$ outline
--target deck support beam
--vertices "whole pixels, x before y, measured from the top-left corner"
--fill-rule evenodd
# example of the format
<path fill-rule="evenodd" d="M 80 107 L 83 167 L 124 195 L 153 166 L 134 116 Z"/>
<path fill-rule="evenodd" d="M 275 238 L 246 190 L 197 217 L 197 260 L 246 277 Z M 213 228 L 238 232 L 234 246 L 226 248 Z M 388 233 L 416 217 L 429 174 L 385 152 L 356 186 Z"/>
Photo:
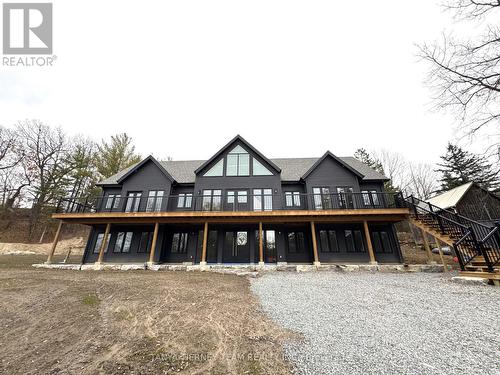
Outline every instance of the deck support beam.
<path fill-rule="evenodd" d="M 375 258 L 373 247 L 369 230 L 368 223 L 365 219 L 363 222 L 364 231 L 366 239 L 368 250 L 369 255 L 370 259 L 370 264 L 377 264 L 377 262 Z"/>
<path fill-rule="evenodd" d="M 427 263 L 430 264 L 434 264 L 437 262 L 433 261 L 432 254 L 429 243 L 428 239 L 427 234 L 423 229 L 421 229 L 421 233 L 423 240 L 424 246 L 427 256 L 428 260 Z"/>
<path fill-rule="evenodd" d="M 441 260 L 442 265 L 443 264 L 445 274 L 447 272 L 448 272 L 446 261 L 445 261 L 443 253 L 441 246 L 441 244 L 440 240 L 436 237 L 434 237 L 435 243 L 438 249 L 440 258 Z"/>
<path fill-rule="evenodd" d="M 311 235 L 313 247 L 314 265 L 316 266 L 320 266 L 320 263 L 318 255 L 317 244 L 316 233 L 315 226 L 315 222 L 313 221 L 310 222 L 311 228 Z"/>
<path fill-rule="evenodd" d="M 259 222 L 259 266 L 263 266 L 265 265 L 264 261 L 263 250 L 263 237 L 262 222 Z"/>
<path fill-rule="evenodd" d="M 100 249 L 98 259 L 96 263 L 99 264 L 103 262 L 104 256 L 104 255 L 108 241 L 108 239 L 111 227 L 111 223 L 107 223 Z"/>
<path fill-rule="evenodd" d="M 59 221 L 58 227 L 56 233 L 50 250 L 48 256 L 46 263 L 48 264 L 52 263 L 53 259 L 53 256 L 55 252 L 55 250 L 59 240 L 63 224 L 63 221 Z"/>
<path fill-rule="evenodd" d="M 151 245 L 149 261 L 149 264 L 153 264 L 155 261 L 155 253 L 158 235 L 159 228 L 159 224 L 160 223 L 156 222 L 154 228 L 153 236 Z"/>
<path fill-rule="evenodd" d="M 207 241 L 208 237 L 208 222 L 205 222 L 204 225 L 203 237 L 202 250 L 200 265 L 202 266 L 206 266 L 207 263 L 206 260 Z"/>

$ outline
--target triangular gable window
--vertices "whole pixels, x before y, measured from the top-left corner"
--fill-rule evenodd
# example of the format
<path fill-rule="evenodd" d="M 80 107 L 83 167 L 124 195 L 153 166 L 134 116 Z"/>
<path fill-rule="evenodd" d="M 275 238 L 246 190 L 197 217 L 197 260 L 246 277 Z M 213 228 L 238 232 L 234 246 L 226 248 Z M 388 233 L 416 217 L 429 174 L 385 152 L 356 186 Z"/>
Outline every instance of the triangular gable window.
<path fill-rule="evenodd" d="M 224 164 L 224 159 L 221 159 L 211 168 L 203 175 L 205 176 L 223 176 Z"/>
<path fill-rule="evenodd" d="M 239 145 L 238 145 L 230 151 L 229 154 L 246 154 L 248 153 L 244 148 Z"/>
<path fill-rule="evenodd" d="M 251 158 L 253 159 L 253 175 L 258 176 L 263 176 L 272 175 L 272 172 L 270 171 L 261 163 L 255 158 Z"/>

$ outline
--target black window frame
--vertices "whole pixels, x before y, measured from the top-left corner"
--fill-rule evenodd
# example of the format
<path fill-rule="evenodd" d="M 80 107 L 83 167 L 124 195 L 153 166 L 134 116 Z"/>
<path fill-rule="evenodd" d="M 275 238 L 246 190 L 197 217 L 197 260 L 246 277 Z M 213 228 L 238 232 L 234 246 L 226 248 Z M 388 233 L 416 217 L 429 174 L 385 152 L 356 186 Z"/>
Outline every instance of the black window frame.
<path fill-rule="evenodd" d="M 188 208 L 192 208 L 193 198 L 193 193 L 179 193 L 177 199 L 177 208 L 184 208 L 184 209 Z M 189 201 L 189 205 L 188 203 Z"/>
<path fill-rule="evenodd" d="M 165 197 L 165 191 L 163 190 L 149 190 L 148 193 L 146 205 L 146 212 L 159 212 L 162 210 L 164 197 Z M 152 196 L 151 193 L 155 193 Z"/>
<path fill-rule="evenodd" d="M 301 193 L 298 191 L 285 191 L 285 206 L 288 207 L 301 207 Z"/>
<path fill-rule="evenodd" d="M 187 254 L 188 250 L 189 242 L 189 232 L 175 232 L 172 236 L 170 251 L 173 254 Z M 174 246 L 175 243 L 175 248 Z"/>
<path fill-rule="evenodd" d="M 141 207 L 141 201 L 143 192 L 141 191 L 128 191 L 125 200 L 126 198 L 126 203 L 124 207 L 124 211 L 127 212 L 140 212 Z M 130 205 L 130 210 L 129 207 L 129 202 L 133 202 Z"/>
<path fill-rule="evenodd" d="M 152 241 L 153 233 L 152 231 L 146 231 L 140 233 L 140 237 L 138 247 L 137 249 L 137 253 L 150 253 Z M 144 240 L 146 240 L 145 249 L 143 249 Z"/>
<path fill-rule="evenodd" d="M 130 253 L 132 243 L 134 234 L 134 232 L 128 231 L 118 231 L 120 232 L 116 232 L 115 242 L 113 248 L 113 253 Z M 121 234 L 123 234 L 123 236 L 120 245 L 118 242 Z M 124 246 L 127 244 L 127 238 L 130 233 L 130 239 L 128 243 L 128 247 Z M 117 249 L 117 247 L 118 243 L 119 245 Z"/>

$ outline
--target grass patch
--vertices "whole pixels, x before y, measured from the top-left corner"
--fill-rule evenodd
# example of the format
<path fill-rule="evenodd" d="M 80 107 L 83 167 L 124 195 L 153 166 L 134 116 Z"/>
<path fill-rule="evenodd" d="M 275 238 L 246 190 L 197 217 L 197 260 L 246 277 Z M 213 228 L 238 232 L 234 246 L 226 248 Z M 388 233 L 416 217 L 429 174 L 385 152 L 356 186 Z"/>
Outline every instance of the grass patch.
<path fill-rule="evenodd" d="M 91 294 L 87 295 L 83 298 L 82 303 L 85 305 L 92 307 L 98 306 L 100 302 L 98 297 L 94 294 Z"/>

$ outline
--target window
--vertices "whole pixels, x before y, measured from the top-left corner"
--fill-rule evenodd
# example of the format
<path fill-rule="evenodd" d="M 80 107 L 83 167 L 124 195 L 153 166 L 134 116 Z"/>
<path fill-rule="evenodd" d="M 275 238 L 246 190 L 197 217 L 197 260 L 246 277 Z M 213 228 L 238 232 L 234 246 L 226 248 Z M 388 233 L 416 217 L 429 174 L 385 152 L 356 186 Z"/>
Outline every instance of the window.
<path fill-rule="evenodd" d="M 121 195 L 119 194 L 109 194 L 107 197 L 105 207 L 107 209 L 115 209 L 119 208 L 119 206 Z"/>
<path fill-rule="evenodd" d="M 287 235 L 288 249 L 289 253 L 303 253 L 305 250 L 305 246 L 304 233 L 302 232 L 289 232 Z"/>
<path fill-rule="evenodd" d="M 228 153 L 227 158 L 227 165 L 226 176 L 249 176 L 249 168 L 250 158 L 248 153 L 242 147 L 238 145 L 233 150 Z"/>
<path fill-rule="evenodd" d="M 192 206 L 192 200 L 193 194 L 191 193 L 181 193 L 178 196 L 177 208 L 191 208 Z"/>
<path fill-rule="evenodd" d="M 125 210 L 127 212 L 135 212 L 139 211 L 140 202 L 142 194 L 141 192 L 129 192 L 126 199 L 127 199 Z"/>
<path fill-rule="evenodd" d="M 320 240 L 320 248 L 321 252 L 339 252 L 339 247 L 338 245 L 336 231 L 334 230 L 320 230 L 319 234 Z"/>
<path fill-rule="evenodd" d="M 272 175 L 272 172 L 267 169 L 263 164 L 259 162 L 256 158 L 252 157 L 253 169 L 253 175 L 256 176 L 261 176 Z"/>
<path fill-rule="evenodd" d="M 339 203 L 339 207 L 342 208 L 352 208 L 354 207 L 353 200 L 353 188 L 348 186 L 344 186 L 346 187 L 337 187 L 337 192 Z"/>
<path fill-rule="evenodd" d="M 248 242 L 248 232 L 244 231 L 240 231 L 238 232 L 226 232 L 225 235 L 225 246 L 230 247 L 231 249 L 231 256 L 233 257 L 237 257 L 238 253 L 239 247 L 246 246 Z"/>
<path fill-rule="evenodd" d="M 223 176 L 224 164 L 224 159 L 221 159 L 211 168 L 203 175 L 209 177 L 218 176 Z"/>
<path fill-rule="evenodd" d="M 235 201 L 235 194 L 237 197 L 237 202 L 242 204 L 247 203 L 248 200 L 247 195 L 248 195 L 246 190 L 243 190 L 239 191 L 227 191 L 227 203 L 232 205 Z"/>
<path fill-rule="evenodd" d="M 117 235 L 113 252 L 118 253 L 128 253 L 130 250 L 131 242 L 132 240 L 133 232 L 118 232 Z"/>
<path fill-rule="evenodd" d="M 171 251 L 171 253 L 187 253 L 188 243 L 188 233 L 174 233 L 172 240 Z"/>
<path fill-rule="evenodd" d="M 164 191 L 150 190 L 152 191 L 149 191 L 147 204 L 146 211 L 149 212 L 157 212 L 161 211 L 162 204 L 163 200 Z"/>
<path fill-rule="evenodd" d="M 218 190 L 203 190 L 202 210 L 206 211 L 219 211 L 221 210 L 222 196 L 221 198 L 222 190 L 216 189 Z"/>
<path fill-rule="evenodd" d="M 301 205 L 301 203 L 300 192 L 285 192 L 285 203 L 287 207 L 300 207 Z"/>
<path fill-rule="evenodd" d="M 365 248 L 362 234 L 360 230 L 345 230 L 344 233 L 347 250 L 347 252 L 365 252 Z"/>
<path fill-rule="evenodd" d="M 254 211 L 268 211 L 272 210 L 272 189 L 254 189 L 253 192 L 253 207 Z"/>
<path fill-rule="evenodd" d="M 99 233 L 97 236 L 96 241 L 94 245 L 93 252 L 95 254 L 99 253 L 102 243 L 104 237 L 104 233 Z M 110 237 L 108 234 L 107 242 L 105 248 L 104 247 L 104 252 L 107 253 L 108 249 L 109 241 Z"/>
<path fill-rule="evenodd" d="M 141 235 L 140 240 L 139 247 L 137 251 L 139 253 L 149 253 L 151 249 L 150 250 L 152 238 L 152 232 L 142 232 Z"/>
<path fill-rule="evenodd" d="M 376 190 L 372 190 L 368 191 L 367 190 L 363 190 L 362 192 L 363 202 L 365 206 L 374 206 L 372 205 L 378 206 L 379 204 L 379 200 L 378 193 Z"/>
<path fill-rule="evenodd" d="M 373 246 L 376 253 L 392 253 L 393 251 L 389 237 L 388 233 L 385 231 L 374 231 L 373 233 L 372 231 Z"/>
<path fill-rule="evenodd" d="M 331 209 L 332 207 L 331 201 L 330 190 L 328 187 L 314 187 L 313 190 L 314 203 L 314 207 L 316 210 L 327 209 Z"/>

